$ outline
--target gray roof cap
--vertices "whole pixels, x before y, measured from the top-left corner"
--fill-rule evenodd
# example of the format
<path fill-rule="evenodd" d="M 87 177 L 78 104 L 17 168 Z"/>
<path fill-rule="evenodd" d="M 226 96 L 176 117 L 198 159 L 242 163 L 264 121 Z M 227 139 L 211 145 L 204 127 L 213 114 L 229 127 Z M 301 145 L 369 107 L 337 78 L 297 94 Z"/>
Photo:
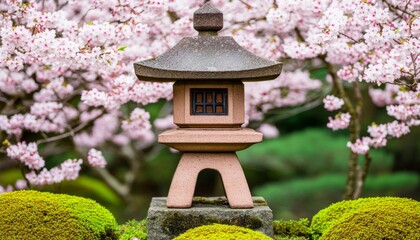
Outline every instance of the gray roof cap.
<path fill-rule="evenodd" d="M 223 28 L 223 14 L 208 2 L 194 13 L 194 28 L 199 31 L 199 35 L 195 37 L 185 37 L 180 42 L 163 54 L 155 58 L 139 62 L 134 64 L 135 72 L 137 76 L 140 80 L 163 82 L 181 80 L 233 80 L 254 81 L 269 80 L 274 79 L 280 75 L 282 67 L 282 63 L 268 60 L 257 56 L 249 52 L 243 48 L 231 37 L 221 36 L 217 36 L 217 32 Z"/>

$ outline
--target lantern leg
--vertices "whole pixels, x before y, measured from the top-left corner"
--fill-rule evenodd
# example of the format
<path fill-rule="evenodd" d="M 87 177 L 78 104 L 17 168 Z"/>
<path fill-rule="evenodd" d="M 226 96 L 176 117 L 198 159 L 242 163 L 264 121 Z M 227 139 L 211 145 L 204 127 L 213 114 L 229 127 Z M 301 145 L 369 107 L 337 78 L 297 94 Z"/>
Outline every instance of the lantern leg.
<path fill-rule="evenodd" d="M 174 175 L 171 184 L 168 195 L 167 202 L 167 208 L 190 208 L 192 204 L 197 178 L 199 173 L 202 169 L 197 168 L 195 163 L 195 158 L 188 153 L 184 153 L 181 158 Z"/>
<path fill-rule="evenodd" d="M 226 153 L 184 153 L 175 172 L 169 191 L 167 201 L 167 207 L 172 208 L 187 208 L 191 207 L 198 175 L 203 169 L 213 169 L 219 172 L 221 176 L 227 199 L 231 208 L 253 208 L 253 203 L 251 194 L 244 174 L 238 159 L 234 152 L 230 152 Z"/>
<path fill-rule="evenodd" d="M 245 175 L 236 154 L 233 152 L 231 153 L 220 153 L 219 158 L 219 165 L 217 169 L 221 176 L 227 199 L 231 208 L 254 208 L 252 197 L 246 179 Z"/>

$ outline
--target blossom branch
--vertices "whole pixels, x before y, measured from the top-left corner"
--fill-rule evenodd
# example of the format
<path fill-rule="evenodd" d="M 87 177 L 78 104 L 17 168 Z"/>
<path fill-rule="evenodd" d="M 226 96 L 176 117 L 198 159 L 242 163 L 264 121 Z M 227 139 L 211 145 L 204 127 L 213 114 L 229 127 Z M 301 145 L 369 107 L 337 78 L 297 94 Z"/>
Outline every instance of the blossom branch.
<path fill-rule="evenodd" d="M 78 132 L 87 126 L 90 122 L 86 122 L 77 126 L 76 128 L 72 129 L 69 131 L 60 135 L 55 136 L 43 139 L 37 141 L 37 144 L 42 144 L 46 143 L 53 142 L 67 138 L 71 136 L 75 136 L 73 135 Z"/>
<path fill-rule="evenodd" d="M 361 99 L 360 88 L 357 81 L 353 84 L 356 101 L 356 106 L 353 105 L 344 89 L 344 87 L 337 75 L 337 72 L 334 66 L 327 61 L 323 55 L 321 58 L 326 65 L 329 73 L 332 77 L 333 84 L 334 88 L 338 93 L 341 99 L 343 99 L 345 109 L 350 113 L 351 117 L 349 127 L 349 133 L 350 141 L 354 143 L 359 138 L 360 132 L 360 120 L 362 103 Z M 352 199 L 355 197 L 355 193 L 357 189 L 361 189 L 362 185 L 358 183 L 357 179 L 358 179 L 360 175 L 360 171 L 358 171 L 358 154 L 352 151 L 350 153 L 348 164 L 348 176 L 347 180 L 346 189 L 344 196 L 345 199 Z"/>
<path fill-rule="evenodd" d="M 408 2 L 404 9 L 399 8 L 399 7 L 394 5 L 387 0 L 383 0 L 383 2 L 387 5 L 389 9 L 397 15 L 398 15 L 402 18 L 403 18 L 403 15 L 399 15 L 398 10 L 399 11 L 400 11 L 413 17 L 414 17 L 417 15 L 408 11 L 407 12 L 407 8 L 411 0 Z"/>
<path fill-rule="evenodd" d="M 107 184 L 109 186 L 121 197 L 126 200 L 128 199 L 129 195 L 129 190 L 128 186 L 121 183 L 106 169 L 104 168 L 95 168 L 95 170 Z"/>

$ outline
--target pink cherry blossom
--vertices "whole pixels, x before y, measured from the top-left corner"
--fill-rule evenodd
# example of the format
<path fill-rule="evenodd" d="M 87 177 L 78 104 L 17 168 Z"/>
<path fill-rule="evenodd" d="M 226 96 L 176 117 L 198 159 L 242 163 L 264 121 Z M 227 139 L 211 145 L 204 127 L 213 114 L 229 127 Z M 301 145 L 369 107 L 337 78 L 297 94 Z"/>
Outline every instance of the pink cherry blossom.
<path fill-rule="evenodd" d="M 24 119 L 25 119 L 24 115 L 20 114 L 15 114 L 9 119 L 6 132 L 9 134 L 14 134 L 12 135 L 20 136 L 22 133 L 24 125 Z"/>
<path fill-rule="evenodd" d="M 52 168 L 50 171 L 45 168 L 37 174 L 35 171 L 28 172 L 25 176 L 31 184 L 36 185 L 50 185 L 55 183 L 59 183 L 63 181 L 64 177 L 62 173 L 59 168 Z"/>
<path fill-rule="evenodd" d="M 102 154 L 102 152 L 97 150 L 93 148 L 90 150 L 89 150 L 87 159 L 89 164 L 93 167 L 102 168 L 104 168 L 105 167 L 107 163 L 105 159 Z"/>
<path fill-rule="evenodd" d="M 111 140 L 115 132 L 118 128 L 119 123 L 118 120 L 118 115 L 110 113 L 103 115 L 98 118 L 93 122 L 93 126 L 90 132 L 84 131 L 77 134 L 73 137 L 73 141 L 78 145 L 92 148 L 104 143 L 109 140 Z"/>
<path fill-rule="evenodd" d="M 370 141 L 369 145 L 375 148 L 385 147 L 387 143 L 387 138 L 372 138 L 374 139 L 370 139 Z"/>
<path fill-rule="evenodd" d="M 156 57 L 171 48 L 185 36 L 194 36 L 198 33 L 193 29 L 192 18 L 194 11 L 203 4 L 202 0 L 105 1 L 101 0 L 59 1 L 11 1 L 0 1 L 0 39 L 0 129 L 7 155 L 24 165 L 29 182 L 34 185 L 52 184 L 77 178 L 82 160 L 68 160 L 47 170 L 35 143 L 25 144 L 30 140 L 45 144 L 46 149 L 56 146 L 86 151 L 90 148 L 104 148 L 103 144 L 121 146 L 132 145 L 136 152 L 142 151 L 156 141 L 156 132 L 173 127 L 171 113 L 166 106 L 157 120 L 151 126 L 147 104 L 172 100 L 172 83 L 147 82 L 134 76 L 133 63 Z M 390 0 L 388 4 L 378 0 L 312 1 L 307 0 L 291 1 L 286 0 L 234 1 L 212 0 L 212 4 L 224 12 L 224 29 L 218 33 L 223 36 L 233 36 L 238 43 L 252 53 L 273 60 L 285 60 L 281 76 L 272 81 L 245 83 L 245 124 L 261 125 L 261 132 L 274 132 L 264 122 L 266 116 L 284 108 L 299 107 L 303 109 L 313 107 L 331 87 L 335 96 L 327 96 L 324 100 L 325 108 L 330 111 L 342 109 L 346 92 L 350 102 L 355 101 L 352 95 L 355 84 L 369 85 L 369 95 L 375 105 L 386 108 L 388 114 L 397 121 L 372 125 L 367 129 L 370 136 L 349 144 L 352 151 L 359 154 L 366 154 L 370 148 L 385 147 L 388 138 L 402 136 L 420 124 L 420 87 L 418 83 L 420 61 L 419 18 L 415 17 L 420 7 L 420 1 Z M 340 113 L 334 118 L 330 117 L 327 126 L 334 130 L 348 128 L 350 120 L 350 113 Z M 329 70 L 325 80 L 312 78 L 312 73 L 318 69 Z M 102 166 L 101 155 L 91 150 L 94 165 Z M 337 90 L 337 81 L 344 86 L 344 93 Z M 69 147 L 68 137 L 73 140 Z"/>
<path fill-rule="evenodd" d="M 145 131 L 150 129 L 151 125 L 149 121 L 150 117 L 150 114 L 143 109 L 137 108 L 132 111 L 129 119 L 122 122 L 122 129 L 126 132 L 128 136 L 133 139 L 140 138 L 144 135 Z"/>
<path fill-rule="evenodd" d="M 420 115 L 420 105 L 390 105 L 386 108 L 389 115 L 394 117 L 399 120 L 408 120 L 411 118 L 418 118 Z"/>
<path fill-rule="evenodd" d="M 335 131 L 338 130 L 342 129 L 346 129 L 349 125 L 351 117 L 352 116 L 348 113 L 340 113 L 336 115 L 334 119 L 330 117 L 329 118 L 329 122 L 327 123 L 327 127 L 330 128 Z"/>
<path fill-rule="evenodd" d="M 371 88 L 369 90 L 369 94 L 374 104 L 378 106 L 383 107 L 387 105 L 395 104 L 397 103 L 395 98 L 394 97 L 399 91 L 399 87 L 395 85 L 393 85 L 387 84 L 384 90 Z"/>
<path fill-rule="evenodd" d="M 82 159 L 70 159 L 63 162 L 60 166 L 54 167 L 49 170 L 44 167 L 38 174 L 34 171 L 28 172 L 30 173 L 25 174 L 26 179 L 33 185 L 49 185 L 59 183 L 65 180 L 75 180 L 79 176 L 79 172 L 81 169 Z"/>
<path fill-rule="evenodd" d="M 154 121 L 154 126 L 159 130 L 163 130 L 175 128 L 177 127 L 173 122 L 173 115 L 169 115 L 164 118 L 159 118 Z"/>
<path fill-rule="evenodd" d="M 103 92 L 98 90 L 98 89 L 95 88 L 89 91 L 84 91 L 82 95 L 82 101 L 84 101 L 87 105 L 92 106 L 103 106 L 107 105 L 108 96 Z"/>
<path fill-rule="evenodd" d="M 6 185 L 8 186 L 4 187 L 0 185 L 0 194 L 7 192 L 9 192 L 13 191 L 13 187 L 10 185 Z"/>
<path fill-rule="evenodd" d="M 83 161 L 82 159 L 71 159 L 64 161 L 60 166 L 62 174 L 64 175 L 64 179 L 69 180 L 74 180 L 79 176 L 79 172 L 81 169 L 81 165 Z"/>
<path fill-rule="evenodd" d="M 51 117 L 53 118 L 63 107 L 63 105 L 59 103 L 55 102 L 42 102 L 38 103 L 34 103 L 31 107 L 30 113 L 35 116 L 42 117 Z"/>
<path fill-rule="evenodd" d="M 397 121 L 393 121 L 393 122 L 387 124 L 387 131 L 390 136 L 398 138 L 409 133 L 410 131 L 409 127 L 403 123 L 401 123 Z"/>
<path fill-rule="evenodd" d="M 36 143 L 32 143 L 26 144 L 26 142 L 21 142 L 14 145 L 12 145 L 7 148 L 7 156 L 13 159 L 16 159 L 27 166 L 31 169 L 36 169 L 36 170 L 40 169 L 44 167 L 45 163 L 44 159 L 40 156 L 38 152 L 38 148 Z"/>
<path fill-rule="evenodd" d="M 386 138 L 387 134 L 388 134 L 387 130 L 387 126 L 386 124 L 382 124 L 378 125 L 376 124 L 374 124 L 368 127 L 368 132 L 372 138 L 376 139 L 377 138 Z"/>
<path fill-rule="evenodd" d="M 326 96 L 323 100 L 325 110 L 326 108 L 328 111 L 332 111 L 340 109 L 344 104 L 344 102 L 343 100 L 332 95 L 328 95 L 330 96 Z"/>
<path fill-rule="evenodd" d="M 337 73 L 338 77 L 339 77 L 344 80 L 349 82 L 353 82 L 358 78 L 359 74 L 358 70 L 354 68 L 351 66 L 343 66 Z"/>
<path fill-rule="evenodd" d="M 363 155 L 367 154 L 370 148 L 369 149 L 369 145 L 371 141 L 371 139 L 367 137 L 363 137 L 362 139 L 357 139 L 355 143 L 348 142 L 347 145 L 351 150 L 353 152 L 358 154 Z"/>
<path fill-rule="evenodd" d="M 5 131 L 8 129 L 8 120 L 7 116 L 4 115 L 0 115 L 0 130 Z"/>
<path fill-rule="evenodd" d="M 15 184 L 15 188 L 19 190 L 22 190 L 27 188 L 28 186 L 26 180 L 20 179 L 16 181 Z"/>
<path fill-rule="evenodd" d="M 261 126 L 256 130 L 262 133 L 265 138 L 274 138 L 278 136 L 279 135 L 279 131 L 275 126 L 265 123 L 266 124 L 261 124 Z"/>

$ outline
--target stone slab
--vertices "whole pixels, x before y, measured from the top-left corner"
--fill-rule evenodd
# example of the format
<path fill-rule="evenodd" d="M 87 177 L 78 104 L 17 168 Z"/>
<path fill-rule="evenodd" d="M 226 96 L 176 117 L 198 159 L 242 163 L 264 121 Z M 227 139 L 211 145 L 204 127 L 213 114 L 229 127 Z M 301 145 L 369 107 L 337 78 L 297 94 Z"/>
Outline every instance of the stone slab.
<path fill-rule="evenodd" d="M 254 144 L 263 141 L 263 135 L 255 130 L 247 128 L 219 129 L 215 128 L 211 129 L 207 128 L 179 128 L 177 129 L 168 130 L 158 135 L 158 142 L 169 146 L 183 152 L 231 152 L 243 150 Z M 218 122 L 219 120 L 215 121 L 213 122 Z"/>
<path fill-rule="evenodd" d="M 148 240 L 169 240 L 181 234 L 189 229 L 204 225 L 215 223 L 234 225 L 246 227 L 263 233 L 273 238 L 273 215 L 264 198 L 260 197 L 253 197 L 254 208 L 248 209 L 231 209 L 225 197 L 194 197 L 192 207 L 187 209 L 171 208 L 166 207 L 166 198 L 162 197 L 152 198 L 151 205 L 148 212 L 147 221 Z"/>

